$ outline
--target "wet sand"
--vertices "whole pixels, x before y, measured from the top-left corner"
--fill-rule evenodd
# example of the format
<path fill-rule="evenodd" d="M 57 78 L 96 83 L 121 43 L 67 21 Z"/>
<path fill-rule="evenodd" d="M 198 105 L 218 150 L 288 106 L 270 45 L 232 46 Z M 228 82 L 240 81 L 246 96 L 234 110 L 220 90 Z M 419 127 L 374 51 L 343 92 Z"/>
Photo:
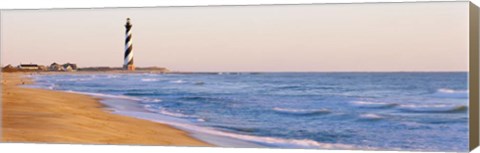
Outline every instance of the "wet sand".
<path fill-rule="evenodd" d="M 2 134 L 2 142 L 19 142 L 42 143 L 71 143 L 94 144 L 121 144 L 144 145 L 164 145 L 187 146 L 211 146 L 211 145 L 192 137 L 186 132 L 167 125 L 120 115 L 113 114 L 105 110 L 103 105 L 99 103 L 99 99 L 87 95 L 40 89 L 36 89 L 21 87 L 18 85 L 33 83 L 30 79 L 24 77 L 25 73 L 2 73 Z"/>

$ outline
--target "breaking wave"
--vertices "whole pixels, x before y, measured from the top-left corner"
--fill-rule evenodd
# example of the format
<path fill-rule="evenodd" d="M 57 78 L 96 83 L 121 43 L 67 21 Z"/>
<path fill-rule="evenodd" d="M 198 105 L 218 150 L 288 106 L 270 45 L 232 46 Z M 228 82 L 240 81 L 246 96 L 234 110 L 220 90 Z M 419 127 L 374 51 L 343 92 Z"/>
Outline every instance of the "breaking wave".
<path fill-rule="evenodd" d="M 468 90 L 456 90 L 445 88 L 441 88 L 437 90 L 438 92 L 445 93 L 468 93 Z"/>
<path fill-rule="evenodd" d="M 134 112 L 126 112 L 118 111 L 117 113 L 121 114 L 149 120 L 161 123 L 167 124 L 196 133 L 196 132 L 213 135 L 226 137 L 244 140 L 248 142 L 252 142 L 268 146 L 276 146 L 296 148 L 311 148 L 334 149 L 348 149 L 363 148 L 355 145 L 344 144 L 338 143 L 325 143 L 319 142 L 309 139 L 290 139 L 270 137 L 255 136 L 251 135 L 231 133 L 218 130 L 206 127 L 202 127 L 190 124 L 186 124 L 178 122 L 175 122 L 158 119 L 156 116 Z M 375 149 L 377 148 L 365 147 L 362 149 Z"/>
<path fill-rule="evenodd" d="M 152 82 L 159 81 L 159 79 L 155 78 L 144 78 L 140 80 L 143 82 Z"/>
<path fill-rule="evenodd" d="M 126 100 L 141 101 L 145 99 L 133 97 L 130 96 L 118 95 L 105 94 L 99 93 L 81 92 L 77 91 L 66 90 L 66 92 L 82 94 L 87 95 L 89 95 L 102 98 L 107 98 L 124 99 Z"/>
<path fill-rule="evenodd" d="M 369 113 L 365 113 L 367 114 L 362 114 L 359 116 L 361 119 L 372 120 L 379 120 L 385 118 L 382 116 L 377 114 Z"/>
<path fill-rule="evenodd" d="M 177 83 L 178 84 L 185 83 L 185 81 L 183 80 L 173 80 L 175 81 L 170 81 L 170 83 Z"/>
<path fill-rule="evenodd" d="M 273 110 L 278 113 L 284 114 L 297 115 L 305 116 L 312 115 L 319 115 L 331 113 L 331 111 L 327 109 L 294 109 L 282 108 L 277 107 L 273 108 Z"/>
<path fill-rule="evenodd" d="M 462 105 L 458 105 L 436 104 L 401 104 L 395 103 L 377 102 L 359 101 L 355 101 L 351 103 L 357 107 L 368 108 L 394 108 L 405 112 L 418 113 L 460 113 L 468 111 L 468 106 Z"/>
<path fill-rule="evenodd" d="M 157 111 L 159 113 L 170 116 L 174 117 L 187 118 L 196 118 L 195 116 L 189 115 L 184 114 L 180 113 L 171 112 L 164 109 L 161 109 Z"/>
<path fill-rule="evenodd" d="M 468 111 L 468 107 L 464 105 L 455 105 L 457 106 L 447 105 L 438 104 L 436 105 L 402 105 L 400 109 L 403 111 L 407 112 L 422 113 L 461 113 L 466 112 Z"/>
<path fill-rule="evenodd" d="M 106 94 L 98 93 L 82 92 L 67 90 L 65 92 L 75 93 L 80 94 L 89 95 L 102 98 L 122 99 L 127 100 L 135 101 L 140 102 L 150 102 L 155 103 L 162 102 L 162 100 L 161 99 L 153 98 L 142 98 L 129 96 L 121 95 L 116 95 Z"/>
<path fill-rule="evenodd" d="M 353 102 L 352 103 L 352 104 L 359 107 L 370 108 L 390 108 L 398 106 L 400 104 L 395 103 L 379 102 L 360 101 L 355 101 Z"/>
<path fill-rule="evenodd" d="M 192 118 L 196 119 L 200 121 L 200 119 L 197 119 L 197 116 L 190 115 L 174 112 L 169 111 L 164 108 L 157 108 L 153 105 L 148 104 L 144 105 L 144 108 L 149 111 L 158 113 L 164 115 L 173 117 L 182 118 Z M 204 121 L 203 118 L 202 120 Z"/>
<path fill-rule="evenodd" d="M 445 98 L 468 98 L 469 91 L 467 90 L 457 90 L 446 88 L 439 88 L 433 95 L 434 97 Z"/>

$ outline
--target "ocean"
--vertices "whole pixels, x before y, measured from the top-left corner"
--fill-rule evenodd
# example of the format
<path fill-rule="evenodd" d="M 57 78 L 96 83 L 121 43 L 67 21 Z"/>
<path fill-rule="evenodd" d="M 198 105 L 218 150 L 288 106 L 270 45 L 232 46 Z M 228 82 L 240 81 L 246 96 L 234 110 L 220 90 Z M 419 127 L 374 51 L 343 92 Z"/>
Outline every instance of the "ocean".
<path fill-rule="evenodd" d="M 344 149 L 396 150 L 437 151 L 468 151 L 468 72 L 462 72 L 321 72 L 316 73 L 204 73 L 182 74 L 75 74 L 69 73 L 54 75 L 31 75 L 37 83 L 29 87 L 44 88 L 86 94 L 101 97 L 104 104 L 114 113 L 165 123 L 190 132 L 193 136 L 210 143 L 227 147 L 254 147 Z"/>

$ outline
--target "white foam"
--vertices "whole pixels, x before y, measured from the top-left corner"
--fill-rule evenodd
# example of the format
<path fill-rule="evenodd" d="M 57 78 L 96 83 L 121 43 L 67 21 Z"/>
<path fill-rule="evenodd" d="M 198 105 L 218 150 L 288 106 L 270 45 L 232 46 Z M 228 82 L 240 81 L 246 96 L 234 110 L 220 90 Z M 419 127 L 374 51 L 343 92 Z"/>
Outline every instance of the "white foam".
<path fill-rule="evenodd" d="M 290 109 L 286 108 L 274 107 L 273 110 L 281 112 L 290 113 L 319 113 L 323 112 L 326 113 L 331 112 L 327 109 Z"/>
<path fill-rule="evenodd" d="M 350 102 L 354 105 L 359 107 L 376 108 L 384 108 L 388 107 L 388 108 L 397 106 L 398 105 L 397 103 L 385 102 L 379 102 L 363 101 L 352 101 L 354 102 Z"/>
<path fill-rule="evenodd" d="M 175 113 L 175 112 L 168 111 L 164 108 L 156 109 L 153 105 L 147 104 L 145 105 L 143 105 L 145 109 L 151 112 L 155 112 L 165 115 L 173 117 L 184 118 L 197 118 L 196 116 L 183 114 L 179 113 Z"/>
<path fill-rule="evenodd" d="M 186 81 L 180 80 L 176 80 L 174 81 L 169 81 L 172 83 L 176 83 L 181 84 L 179 83 L 184 83 Z"/>
<path fill-rule="evenodd" d="M 53 84 L 50 84 L 47 88 L 52 90 L 55 89 L 56 85 L 52 83 Z"/>
<path fill-rule="evenodd" d="M 162 108 L 163 109 L 158 110 L 159 113 L 170 116 L 174 117 L 187 118 L 193 118 L 196 116 L 186 115 L 184 114 L 171 112 L 166 110 Z"/>
<path fill-rule="evenodd" d="M 127 96 L 121 95 L 115 95 L 105 94 L 97 93 L 83 92 L 67 90 L 66 92 L 68 92 L 82 94 L 94 96 L 102 98 L 113 98 L 124 99 L 136 101 L 142 101 L 143 99 Z"/>
<path fill-rule="evenodd" d="M 118 75 L 107 75 L 107 78 L 118 78 L 120 76 Z"/>
<path fill-rule="evenodd" d="M 377 102 L 363 101 L 356 101 L 352 102 L 352 104 L 359 105 L 385 105 L 390 104 L 392 103 L 381 102 Z"/>
<path fill-rule="evenodd" d="M 365 113 L 367 114 L 362 114 L 361 113 L 360 118 L 369 119 L 383 119 L 384 117 L 377 114 L 369 113 Z"/>
<path fill-rule="evenodd" d="M 438 92 L 443 93 L 468 93 L 468 90 L 455 90 L 447 88 L 441 88 L 437 90 Z"/>
<path fill-rule="evenodd" d="M 64 80 L 66 81 L 86 81 L 93 80 L 93 78 L 71 78 L 69 79 Z"/>
<path fill-rule="evenodd" d="M 378 102 L 364 101 L 355 101 L 351 103 L 354 103 L 352 104 L 365 105 L 379 105 L 380 103 L 380 105 L 384 104 L 388 104 L 389 103 L 382 102 Z"/>
<path fill-rule="evenodd" d="M 153 99 L 145 99 L 145 101 L 150 102 L 162 102 L 162 100 L 160 99 L 155 99 L 157 98 Z"/>
<path fill-rule="evenodd" d="M 203 127 L 197 126 L 190 124 L 172 121 L 168 121 L 167 119 L 161 120 L 159 118 L 156 114 L 150 113 L 137 112 L 127 111 L 117 111 L 116 113 L 120 114 L 153 121 L 174 126 L 181 129 L 186 130 L 193 133 L 199 133 L 212 135 L 225 137 L 242 140 L 250 142 L 272 146 L 282 147 L 299 148 L 311 148 L 334 149 L 352 149 L 357 148 L 356 146 L 344 144 L 332 143 L 321 143 L 313 140 L 307 139 L 288 139 L 268 137 L 264 137 L 238 134 L 220 131 L 215 130 L 207 127 Z M 220 141 L 218 144 L 222 144 Z"/>
<path fill-rule="evenodd" d="M 455 90 L 447 88 L 439 88 L 436 93 L 433 94 L 434 97 L 445 98 L 468 98 L 469 91 L 467 90 Z"/>
<path fill-rule="evenodd" d="M 452 107 L 452 105 L 442 104 L 404 104 L 400 105 L 400 107 L 405 108 L 439 108 Z"/>
<path fill-rule="evenodd" d="M 159 79 L 155 78 L 144 78 L 140 80 L 143 82 L 152 82 L 159 81 Z"/>
<path fill-rule="evenodd" d="M 467 110 L 469 106 L 463 105 L 443 104 L 406 104 L 404 105 L 400 105 L 400 109 L 407 111 L 418 112 L 422 112 L 429 113 L 427 112 L 442 113 L 448 113 L 463 112 Z"/>

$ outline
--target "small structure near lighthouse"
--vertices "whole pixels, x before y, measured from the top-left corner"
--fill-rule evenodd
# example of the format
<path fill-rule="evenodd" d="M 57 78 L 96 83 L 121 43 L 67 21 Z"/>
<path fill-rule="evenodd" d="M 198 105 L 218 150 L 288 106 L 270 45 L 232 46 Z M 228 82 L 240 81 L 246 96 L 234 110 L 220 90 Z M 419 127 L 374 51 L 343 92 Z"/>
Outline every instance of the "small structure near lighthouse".
<path fill-rule="evenodd" d="M 132 25 L 130 22 L 130 18 L 127 18 L 127 20 L 125 26 L 126 30 L 125 43 L 125 47 L 124 62 L 123 69 L 125 70 L 134 71 L 135 69 L 133 58 L 132 44 L 131 40 L 132 38 L 131 29 Z"/>

